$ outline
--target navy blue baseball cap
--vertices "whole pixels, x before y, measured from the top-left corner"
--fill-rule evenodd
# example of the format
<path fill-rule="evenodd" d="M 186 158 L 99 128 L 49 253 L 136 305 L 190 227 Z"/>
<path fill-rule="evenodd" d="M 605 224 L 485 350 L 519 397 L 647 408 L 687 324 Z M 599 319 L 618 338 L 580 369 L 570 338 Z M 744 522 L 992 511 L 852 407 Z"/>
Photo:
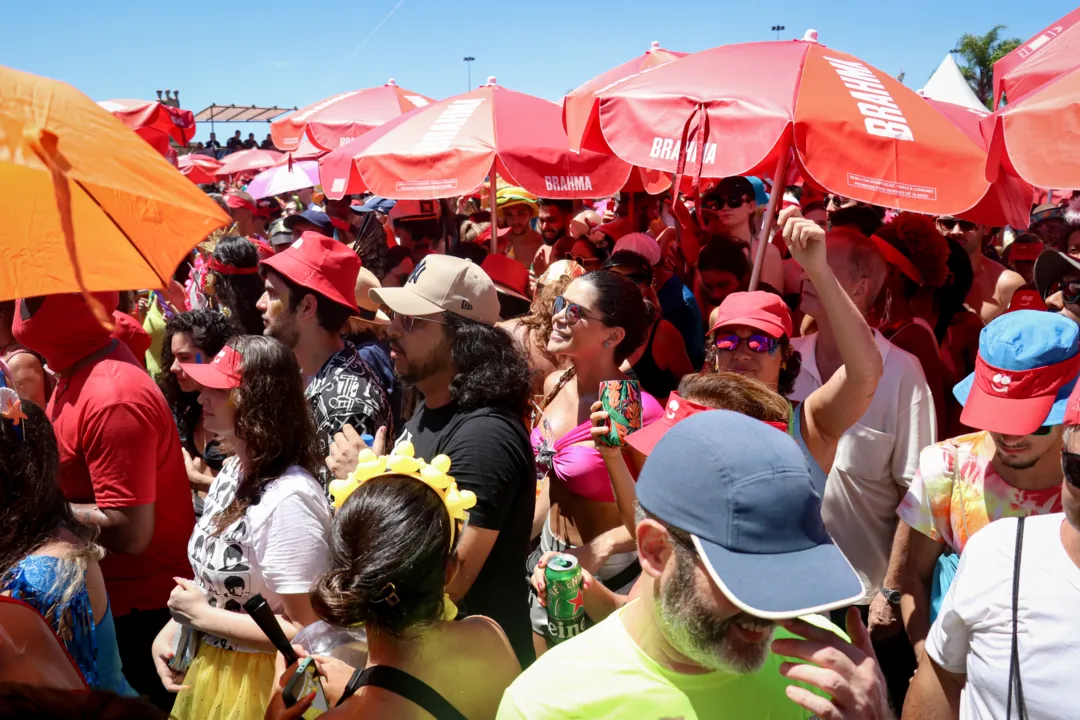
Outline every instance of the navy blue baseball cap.
<path fill-rule="evenodd" d="M 1009 435 L 1027 435 L 1043 427 L 1063 424 L 1067 404 L 1080 372 L 1080 329 L 1074 321 L 1055 313 L 1033 310 L 1018 310 L 997 317 L 981 330 L 975 371 L 955 386 L 952 393 L 964 407 L 960 420 L 969 427 Z"/>
<path fill-rule="evenodd" d="M 292 231 L 296 223 L 302 220 L 309 222 L 325 234 L 329 235 L 334 230 L 328 215 L 321 211 L 309 209 L 299 214 L 289 216 L 284 219 L 284 225 L 286 229 Z"/>
<path fill-rule="evenodd" d="M 395 206 L 398 201 L 377 196 L 372 196 L 362 203 L 353 203 L 349 208 L 354 212 L 360 213 L 373 212 L 377 212 L 384 215 L 388 215 Z"/>
<path fill-rule="evenodd" d="M 723 409 L 694 414 L 671 428 L 657 444 L 645 463 L 637 484 L 638 501 L 644 509 L 662 521 L 690 534 L 698 555 L 712 579 L 734 605 L 756 617 L 774 620 L 792 618 L 852 605 L 867 593 L 855 570 L 826 532 L 821 516 L 821 500 L 813 488 L 810 471 L 800 449 L 789 435 L 749 416 Z"/>

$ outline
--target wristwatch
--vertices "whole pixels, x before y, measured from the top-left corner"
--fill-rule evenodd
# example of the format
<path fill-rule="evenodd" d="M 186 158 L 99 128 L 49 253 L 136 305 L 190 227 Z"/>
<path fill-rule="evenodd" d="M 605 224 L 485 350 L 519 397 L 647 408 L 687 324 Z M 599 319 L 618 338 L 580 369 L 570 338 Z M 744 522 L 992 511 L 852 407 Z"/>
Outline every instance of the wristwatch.
<path fill-rule="evenodd" d="M 890 604 L 899 606 L 901 601 L 901 594 L 898 590 L 890 589 L 886 587 L 881 587 L 880 592 L 887 600 Z"/>

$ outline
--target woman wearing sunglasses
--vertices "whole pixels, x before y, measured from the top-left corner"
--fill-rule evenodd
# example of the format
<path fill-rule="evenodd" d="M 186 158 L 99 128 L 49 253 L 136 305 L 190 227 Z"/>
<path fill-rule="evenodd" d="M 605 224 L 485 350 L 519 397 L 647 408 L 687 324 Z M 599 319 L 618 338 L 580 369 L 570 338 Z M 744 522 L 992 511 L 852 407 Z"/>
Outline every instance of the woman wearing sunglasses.
<path fill-rule="evenodd" d="M 308 592 L 329 567 L 330 510 L 323 488 L 314 475 L 320 464 L 314 428 L 304 395 L 302 373 L 293 352 L 273 338 L 243 335 L 232 338 L 209 364 L 182 364 L 183 371 L 200 386 L 199 397 L 206 429 L 220 436 L 234 453 L 214 479 L 188 545 L 188 558 L 196 580 L 178 579 L 167 604 L 173 616 L 153 644 L 153 661 L 167 690 L 179 691 L 171 715 L 179 720 L 210 718 L 262 718 L 270 698 L 275 674 L 273 645 L 241 606 L 257 593 L 268 601 L 287 637 L 317 619 Z M 196 634 L 197 653 L 185 672 L 170 666 L 177 633 Z"/>
<path fill-rule="evenodd" d="M 882 371 L 882 360 L 871 331 L 859 310 L 840 284 L 826 260 L 825 231 L 815 223 L 802 217 L 795 206 L 781 212 L 778 225 L 793 257 L 801 265 L 836 333 L 843 367 L 792 411 L 789 429 L 806 454 L 816 462 L 809 464 L 818 490 L 822 494 L 841 437 L 868 409 Z M 778 295 L 761 291 L 732 293 L 719 307 L 717 321 L 706 340 L 707 349 L 706 368 L 714 372 L 734 372 L 755 378 L 786 397 L 791 394 L 801 366 L 799 354 L 791 347 L 792 322 L 790 311 Z"/>
<path fill-rule="evenodd" d="M 534 532 L 540 530 L 540 550 L 529 559 L 532 566 L 547 551 L 566 551 L 576 555 L 582 567 L 616 590 L 628 584 L 639 574 L 634 539 L 622 524 L 603 459 L 592 442 L 590 414 L 602 381 L 629 379 L 619 367 L 646 341 L 656 310 L 631 280 L 605 269 L 574 279 L 561 296 L 555 297 L 553 325 L 547 351 L 568 359 L 570 368 L 547 377 L 542 416 L 531 437 L 539 472 L 546 471 L 547 478 L 536 504 Z M 533 595 L 531 610 L 538 654 L 546 648 L 542 636 L 546 623 L 546 612 Z M 662 417 L 662 408 L 650 394 L 641 393 L 643 426 Z"/>
<path fill-rule="evenodd" d="M 682 377 L 694 372 L 682 336 L 673 324 L 662 318 L 658 313 L 654 319 L 646 342 L 633 353 L 623 364 L 623 369 L 629 370 L 639 382 L 642 389 L 662 401 L 677 388 Z M 653 285 L 653 268 L 645 257 L 633 251 L 622 250 L 614 253 L 604 264 L 604 269 L 620 274 L 636 284 L 644 298 L 658 308 L 659 304 Z"/>

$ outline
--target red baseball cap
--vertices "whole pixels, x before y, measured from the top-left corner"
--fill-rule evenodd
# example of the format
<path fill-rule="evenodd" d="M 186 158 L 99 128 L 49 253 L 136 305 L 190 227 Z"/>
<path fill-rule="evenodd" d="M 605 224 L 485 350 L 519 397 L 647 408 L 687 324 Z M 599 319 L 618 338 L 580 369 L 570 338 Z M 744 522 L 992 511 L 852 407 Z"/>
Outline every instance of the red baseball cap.
<path fill-rule="evenodd" d="M 790 338 L 792 333 L 792 321 L 790 312 L 787 306 L 779 296 L 773 293 L 764 291 L 734 292 L 727 296 L 718 308 L 717 320 L 711 330 L 713 332 L 722 327 L 745 325 L 765 332 L 777 339 L 785 336 Z"/>
<path fill-rule="evenodd" d="M 362 264 L 358 255 L 340 242 L 313 231 L 307 231 L 286 250 L 262 261 L 262 265 L 271 268 L 292 282 L 318 293 L 330 300 L 358 312 L 354 294 L 357 277 Z"/>
<path fill-rule="evenodd" d="M 530 301 L 529 293 L 529 273 L 527 268 L 518 261 L 503 255 L 489 254 L 482 263 L 481 268 L 489 276 L 499 292 L 513 296 L 526 301 Z"/>
<path fill-rule="evenodd" d="M 243 356 L 231 346 L 225 345 L 211 363 L 181 363 L 180 368 L 193 380 L 201 386 L 214 389 L 233 389 L 241 386 Z"/>
<path fill-rule="evenodd" d="M 628 435 L 626 439 L 628 444 L 643 455 L 648 456 L 664 435 L 675 425 L 686 418 L 701 412 L 716 410 L 716 408 L 706 406 L 684 399 L 675 392 L 671 392 L 668 398 L 664 414 L 660 419 Z M 767 422 L 765 423 L 787 433 L 787 424 Z"/>

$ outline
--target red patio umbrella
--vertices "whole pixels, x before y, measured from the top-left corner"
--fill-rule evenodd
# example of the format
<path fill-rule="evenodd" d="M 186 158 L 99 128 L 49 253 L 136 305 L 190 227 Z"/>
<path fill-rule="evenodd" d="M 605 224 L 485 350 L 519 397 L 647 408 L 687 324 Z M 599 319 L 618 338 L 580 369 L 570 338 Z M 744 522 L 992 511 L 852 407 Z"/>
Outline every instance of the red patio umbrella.
<path fill-rule="evenodd" d="M 297 150 L 305 134 L 321 150 L 332 151 L 354 140 L 369 131 L 416 108 L 430 105 L 432 98 L 398 87 L 391 78 L 384 86 L 347 92 L 319 101 L 271 123 L 271 133 L 275 146 L 284 151 Z"/>
<path fill-rule="evenodd" d="M 215 173 L 219 177 L 239 174 L 246 172 L 257 172 L 272 167 L 285 158 L 283 154 L 278 152 L 258 149 L 251 149 L 236 152 L 225 157 L 221 165 Z"/>
<path fill-rule="evenodd" d="M 1080 66 L 1080 7 L 1049 26 L 996 62 L 993 67 L 993 107 L 999 107 L 1003 94 L 1009 102 L 1015 102 L 1048 81 Z"/>
<path fill-rule="evenodd" d="M 1059 77 L 996 111 L 981 121 L 981 129 L 984 136 L 990 139 L 986 175 L 995 179 L 1001 171 L 1016 176 L 1036 187 L 1060 189 L 1080 189 L 1080 67 Z"/>
<path fill-rule="evenodd" d="M 993 227 L 1011 226 L 1015 229 L 1026 229 L 1030 222 L 1030 213 L 1035 192 L 1031 185 L 1012 175 L 1000 173 L 980 202 L 970 210 L 958 214 L 957 217 Z M 927 98 L 927 102 L 944 115 L 977 145 L 986 149 L 988 144 L 981 133 L 980 121 L 991 113 L 987 111 L 979 111 L 963 106 Z"/>
<path fill-rule="evenodd" d="M 686 56 L 630 78 L 598 94 L 587 116 L 573 121 L 585 129 L 580 145 L 585 148 L 610 151 L 631 164 L 679 174 L 690 170 L 694 176 L 718 178 L 735 175 L 785 176 L 792 156 L 800 174 L 813 185 L 867 203 L 904 210 L 937 214 L 964 212 L 978 204 L 991 184 L 983 177 L 986 152 L 916 94 L 890 76 L 849 55 L 821 45 L 812 40 L 750 43 L 724 46 Z M 776 182 L 765 218 L 765 238 L 769 235 L 783 183 Z M 765 244 L 761 242 L 751 286 L 755 286 Z"/>
<path fill-rule="evenodd" d="M 216 172 L 223 164 L 214 158 L 205 155 L 194 153 L 189 153 L 178 158 L 178 168 L 180 172 L 197 184 L 212 184 L 217 181 Z"/>
<path fill-rule="evenodd" d="M 631 167 L 608 153 L 570 151 L 557 103 L 500 87 L 491 79 L 488 84 L 469 92 L 430 105 L 381 126 L 351 144 L 323 157 L 320 163 L 321 184 L 328 197 L 335 198 L 365 190 L 396 199 L 433 199 L 456 196 L 472 192 L 497 174 L 539 196 L 565 199 L 605 197 L 616 192 L 626 183 Z"/>
<path fill-rule="evenodd" d="M 196 128 L 194 114 L 190 111 L 177 108 L 155 101 L 150 101 L 127 99 L 115 99 L 97 102 L 99 106 L 109 111 L 166 157 L 170 157 L 171 148 L 169 143 L 170 139 L 182 146 L 187 145 L 194 136 Z"/>
<path fill-rule="evenodd" d="M 326 154 L 326 151 L 319 148 L 313 144 L 306 134 L 302 136 L 297 148 L 294 150 L 285 152 L 278 164 L 285 164 L 291 161 L 298 161 L 315 160 Z"/>

